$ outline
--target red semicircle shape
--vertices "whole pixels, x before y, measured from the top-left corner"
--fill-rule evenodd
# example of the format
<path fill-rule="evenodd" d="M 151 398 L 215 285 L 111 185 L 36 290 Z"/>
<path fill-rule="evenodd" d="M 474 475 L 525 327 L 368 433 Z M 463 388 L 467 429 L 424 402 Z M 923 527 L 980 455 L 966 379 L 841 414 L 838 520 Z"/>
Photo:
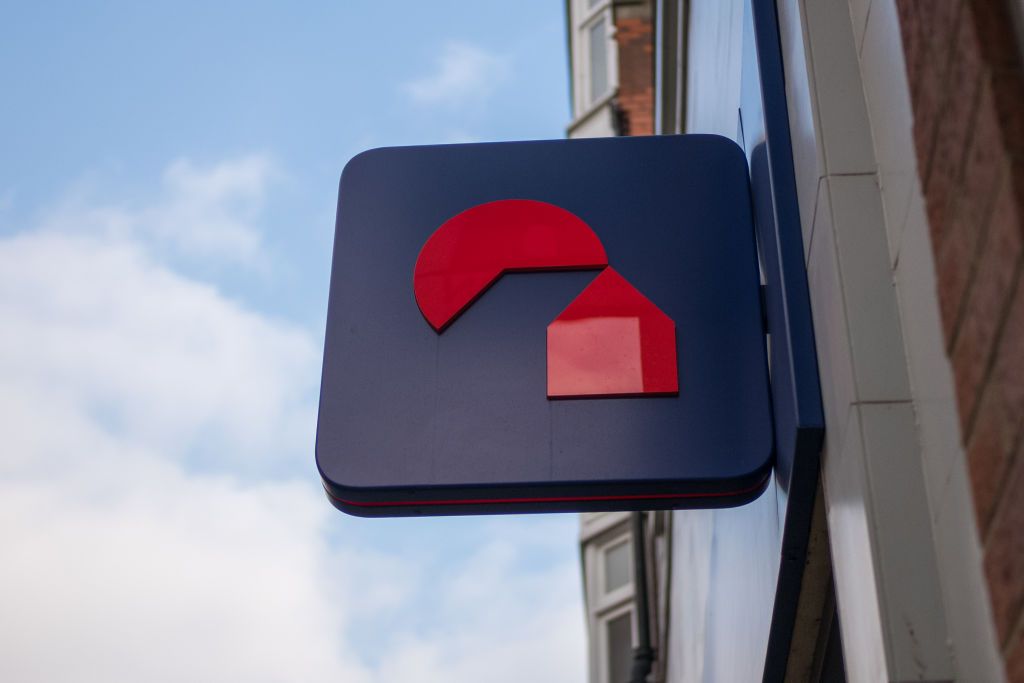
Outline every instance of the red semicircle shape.
<path fill-rule="evenodd" d="M 449 219 L 434 232 L 421 249 L 414 271 L 414 294 L 421 312 L 434 329 L 439 333 L 506 272 L 597 269 L 607 266 L 608 260 L 603 246 L 592 229 L 577 216 L 566 210 L 548 203 L 532 200 L 511 199 L 490 202 L 473 207 Z"/>

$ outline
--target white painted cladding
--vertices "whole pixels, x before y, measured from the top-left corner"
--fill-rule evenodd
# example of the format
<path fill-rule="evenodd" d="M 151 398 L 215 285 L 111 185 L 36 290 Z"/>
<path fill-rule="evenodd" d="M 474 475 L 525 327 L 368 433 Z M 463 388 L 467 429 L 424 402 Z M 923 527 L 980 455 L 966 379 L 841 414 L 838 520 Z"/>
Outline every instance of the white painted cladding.
<path fill-rule="evenodd" d="M 1000 681 L 1002 676 L 981 569 L 981 559 L 960 438 L 951 374 L 939 322 L 933 259 L 916 167 L 910 105 L 894 0 L 779 0 L 778 5 L 795 166 L 827 424 L 823 479 L 845 659 L 849 681 Z M 709 601 L 716 579 L 706 571 L 716 538 L 727 524 L 728 511 L 676 512 L 673 517 L 667 658 L 669 682 L 742 679 L 721 677 L 707 667 L 724 661 L 708 649 Z M 690 0 L 686 66 L 686 132 L 713 132 L 735 137 L 738 103 L 742 0 Z"/>

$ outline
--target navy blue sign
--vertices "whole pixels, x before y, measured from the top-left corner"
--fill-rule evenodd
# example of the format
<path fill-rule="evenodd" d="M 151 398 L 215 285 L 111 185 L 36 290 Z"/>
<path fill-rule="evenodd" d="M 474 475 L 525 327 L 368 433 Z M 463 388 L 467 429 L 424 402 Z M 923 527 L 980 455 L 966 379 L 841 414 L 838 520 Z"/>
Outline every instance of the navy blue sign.
<path fill-rule="evenodd" d="M 757 258 L 746 158 L 736 143 L 717 136 L 682 136 L 386 148 L 360 154 L 347 165 L 341 178 L 315 457 L 329 498 L 341 510 L 363 516 L 714 507 L 740 504 L 756 497 L 769 482 L 774 450 Z"/>

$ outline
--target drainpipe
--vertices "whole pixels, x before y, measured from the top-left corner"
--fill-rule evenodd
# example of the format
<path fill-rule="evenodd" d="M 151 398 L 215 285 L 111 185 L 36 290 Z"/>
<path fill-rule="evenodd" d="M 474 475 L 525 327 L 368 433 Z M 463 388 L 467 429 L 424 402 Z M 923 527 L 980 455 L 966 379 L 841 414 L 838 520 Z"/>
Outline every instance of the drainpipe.
<path fill-rule="evenodd" d="M 632 512 L 632 532 L 634 592 L 635 610 L 637 621 L 637 645 L 633 653 L 633 663 L 629 683 L 646 683 L 655 657 L 651 644 L 649 624 L 650 620 L 648 600 L 646 562 L 644 535 L 644 512 Z"/>

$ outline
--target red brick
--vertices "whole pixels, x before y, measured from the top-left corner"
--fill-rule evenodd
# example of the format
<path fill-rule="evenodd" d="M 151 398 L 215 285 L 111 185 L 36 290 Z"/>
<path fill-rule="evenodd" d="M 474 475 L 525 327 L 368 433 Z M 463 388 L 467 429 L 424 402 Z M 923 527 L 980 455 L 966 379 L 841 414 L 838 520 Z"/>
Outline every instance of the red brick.
<path fill-rule="evenodd" d="M 919 0 L 914 3 L 905 3 L 897 8 L 902 19 L 906 19 L 911 24 L 901 29 L 905 45 L 910 45 L 912 51 L 907 56 L 914 115 L 914 132 L 923 184 L 927 185 L 931 176 L 932 155 L 939 121 L 948 105 L 951 90 L 949 70 L 954 50 L 954 37 L 961 0 Z M 934 194 L 930 197 L 929 211 L 944 207 L 949 187 L 947 183 L 941 196 Z M 965 35 L 968 45 L 977 44 Z"/>
<path fill-rule="evenodd" d="M 969 437 L 971 418 L 975 409 L 981 384 L 990 365 L 995 337 L 1012 290 L 1024 246 L 1021 235 L 1017 196 L 1010 181 L 1006 179 L 999 190 L 985 238 L 985 246 L 975 269 L 975 275 L 964 309 L 964 318 L 961 329 L 957 334 L 952 358 L 957 392 L 962 423 L 967 426 L 964 432 L 965 438 Z"/>
<path fill-rule="evenodd" d="M 1024 457 L 1017 457 L 1014 462 L 1013 471 L 1003 495 L 1003 503 L 993 522 L 993 528 L 985 548 L 985 571 L 988 581 L 994 619 L 1000 645 L 1005 643 L 1024 603 L 1024 532 Z"/>
<path fill-rule="evenodd" d="M 988 392 L 992 392 L 1003 428 L 1013 435 L 1016 445 L 1016 452 L 1006 486 L 999 496 L 1000 508 L 993 522 L 985 552 L 985 565 L 994 616 L 1001 643 L 1005 641 L 1010 627 L 1019 617 L 1024 601 L 1024 454 L 1024 369 L 1024 283 L 1019 279 L 1011 309 L 1000 339 L 996 363 Z"/>
<path fill-rule="evenodd" d="M 991 381 L 998 387 L 1000 400 L 1007 419 L 1012 421 L 1019 427 L 1024 427 L 1024 277 L 1018 275 L 1018 281 L 1007 319 L 1001 334 Z"/>
<path fill-rule="evenodd" d="M 1024 335 L 1024 281 L 1018 264 L 1017 281 L 1010 298 L 1009 308 L 999 338 L 996 342 L 995 356 L 979 410 L 977 429 L 982 430 L 982 420 L 989 420 L 997 431 L 999 443 L 1005 454 L 1009 454 L 1024 434 Z"/>
<path fill-rule="evenodd" d="M 956 197 L 947 225 L 941 229 L 941 238 L 936 245 L 940 308 L 942 312 L 944 330 L 950 343 L 955 341 L 962 309 L 962 304 L 974 262 L 980 255 L 978 250 L 998 184 L 1000 174 L 1009 162 L 1002 146 L 997 114 L 992 94 L 991 81 L 987 80 L 983 85 L 978 104 L 973 134 L 966 157 L 963 176 L 954 193 Z M 929 222 L 935 232 L 936 212 L 929 210 Z"/>
<path fill-rule="evenodd" d="M 973 131 L 965 161 L 961 191 L 958 195 L 966 209 L 968 220 L 975 224 L 981 224 L 987 215 L 996 188 L 999 175 L 1007 161 L 993 89 L 994 80 L 987 76 L 982 83 L 974 120 Z"/>
<path fill-rule="evenodd" d="M 990 229 L 992 236 L 988 239 L 998 252 L 1019 257 L 1024 253 L 1024 193 L 1024 160 L 1016 160 L 1006 167 L 1007 181 L 1000 189 L 994 202 L 990 219 Z M 1010 282 L 1000 280 L 1003 285 L 1009 289 Z M 996 255 L 1002 262 L 1006 260 Z"/>
<path fill-rule="evenodd" d="M 979 238 L 980 229 L 977 223 L 971 222 L 966 214 L 966 210 L 961 204 L 957 204 L 955 214 L 951 221 L 937 257 L 937 272 L 939 303 L 945 337 L 950 345 L 954 342 L 958 332 L 963 300 L 968 286 Z M 962 421 L 967 416 L 961 415 Z"/>
<path fill-rule="evenodd" d="M 1006 662 L 1006 675 L 1008 683 L 1024 683 L 1024 628 L 1021 628 L 1018 632 L 1016 637 L 1009 650 Z"/>
<path fill-rule="evenodd" d="M 950 57 L 950 48 L 954 38 L 954 32 L 957 26 L 957 20 L 963 4 L 963 0 L 925 0 L 918 5 L 918 9 L 921 13 L 920 22 L 922 38 L 927 58 L 941 61 L 946 60 Z"/>
<path fill-rule="evenodd" d="M 954 187 L 962 171 L 977 101 L 976 97 L 983 73 L 983 66 L 975 37 L 964 27 L 957 31 L 953 58 L 949 73 L 947 91 L 943 105 L 937 115 L 937 128 L 925 190 L 929 203 L 929 220 L 943 232 Z"/>
<path fill-rule="evenodd" d="M 986 61 L 995 69 L 1018 68 L 1020 64 L 1020 56 L 1014 26 L 1014 20 L 1009 9 L 1009 3 L 996 0 L 967 0 L 966 6 L 961 18 L 962 22 L 970 24 L 975 30 Z"/>
<path fill-rule="evenodd" d="M 993 83 L 992 88 L 995 94 L 994 98 L 999 126 L 1005 150 L 1011 153 L 1018 154 L 1024 153 L 1024 73 L 1019 69 L 1005 69 L 992 72 Z"/>
<path fill-rule="evenodd" d="M 927 186 L 929 178 L 931 160 L 937 122 L 945 94 L 942 73 L 939 66 L 931 61 L 925 61 L 921 66 L 918 82 L 914 89 L 912 98 L 914 126 L 913 131 L 918 160 L 918 167 L 923 185 Z M 929 219 L 933 210 L 932 202 L 928 202 Z M 933 198 L 931 200 L 940 199 L 944 202 L 949 198 Z"/>
<path fill-rule="evenodd" d="M 968 467 L 978 528 L 982 539 L 987 534 L 996 503 L 1006 478 L 1006 471 L 1017 437 L 1017 425 L 1008 419 L 1001 403 L 999 388 L 990 386 L 983 395 L 974 427 L 967 448 Z"/>
<path fill-rule="evenodd" d="M 1024 147 L 1024 77 L 1013 19 L 1008 8 L 1008 3 L 991 0 L 969 0 L 960 18 L 960 32 L 973 35 L 975 44 L 994 81 L 992 92 L 1006 151 L 1021 151 Z"/>
<path fill-rule="evenodd" d="M 654 102 L 653 81 L 653 60 L 652 56 L 653 40 L 649 18 L 642 16 L 616 16 L 616 39 L 619 50 L 619 86 L 618 105 L 621 111 L 622 133 L 628 135 L 643 135 L 653 133 L 653 106 Z"/>
<path fill-rule="evenodd" d="M 917 82 L 921 64 L 924 59 L 924 45 L 921 35 L 921 16 L 918 2 L 914 0 L 896 0 L 896 5 L 899 18 L 901 36 L 905 58 L 908 81 L 912 88 Z"/>

